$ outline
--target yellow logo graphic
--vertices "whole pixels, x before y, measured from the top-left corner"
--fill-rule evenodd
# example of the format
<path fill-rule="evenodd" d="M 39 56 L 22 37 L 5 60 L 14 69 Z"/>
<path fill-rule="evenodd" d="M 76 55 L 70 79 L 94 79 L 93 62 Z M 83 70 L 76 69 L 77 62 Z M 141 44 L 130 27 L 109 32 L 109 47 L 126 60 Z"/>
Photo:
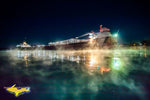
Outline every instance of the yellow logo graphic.
<path fill-rule="evenodd" d="M 8 92 L 13 94 L 17 97 L 25 93 L 29 93 L 30 91 L 30 87 L 14 87 L 17 85 L 15 84 L 11 87 L 4 87 L 4 90 L 5 88 Z"/>

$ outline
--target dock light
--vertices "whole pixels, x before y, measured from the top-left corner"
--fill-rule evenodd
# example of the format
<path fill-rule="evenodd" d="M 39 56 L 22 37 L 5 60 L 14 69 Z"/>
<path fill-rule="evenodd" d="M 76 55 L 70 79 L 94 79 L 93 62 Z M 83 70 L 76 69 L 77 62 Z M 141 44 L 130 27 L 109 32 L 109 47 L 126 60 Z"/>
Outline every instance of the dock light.
<path fill-rule="evenodd" d="M 114 36 L 116 38 L 117 46 L 118 48 L 118 37 L 119 29 L 118 32 L 115 33 Z"/>
<path fill-rule="evenodd" d="M 113 37 L 118 37 L 118 33 L 117 33 L 113 35 L 115 36 Z"/>

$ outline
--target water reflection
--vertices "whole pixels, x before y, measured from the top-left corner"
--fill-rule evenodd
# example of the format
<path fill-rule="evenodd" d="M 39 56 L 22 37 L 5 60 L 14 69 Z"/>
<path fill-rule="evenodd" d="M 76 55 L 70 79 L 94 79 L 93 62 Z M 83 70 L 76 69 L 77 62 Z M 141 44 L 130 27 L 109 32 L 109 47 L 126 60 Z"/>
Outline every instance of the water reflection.
<path fill-rule="evenodd" d="M 108 59 L 110 59 L 112 58 L 109 58 L 109 55 L 107 59 L 107 55 L 102 55 L 98 56 L 97 53 L 93 52 L 68 52 L 70 53 L 66 52 L 62 52 L 58 51 L 60 52 L 52 51 L 52 52 L 50 51 L 38 50 L 36 51 L 17 51 L 17 57 L 20 58 L 24 58 L 25 64 L 27 66 L 28 66 L 28 62 L 31 61 L 28 59 L 34 58 L 38 60 L 49 59 L 49 61 L 53 62 L 61 60 L 59 61 L 63 62 L 67 61 L 76 62 L 77 64 L 82 63 L 83 63 L 89 71 L 94 72 L 92 71 L 97 71 L 101 72 L 102 75 L 104 71 L 105 73 L 106 71 L 106 70 L 110 66 L 109 65 Z M 97 69 L 97 66 L 99 66 L 99 69 Z"/>
<path fill-rule="evenodd" d="M 121 63 L 120 58 L 116 57 L 114 57 L 113 60 L 113 67 L 114 69 L 118 69 L 119 70 L 121 66 Z"/>
<path fill-rule="evenodd" d="M 117 51 L 103 51 L 99 52 L 91 51 L 81 52 L 71 51 L 50 51 L 40 50 L 36 50 L 34 51 L 17 51 L 17 57 L 20 58 L 24 58 L 25 64 L 27 66 L 28 66 L 30 59 L 42 60 L 43 62 L 47 62 L 44 60 L 47 60 L 52 63 L 48 63 L 51 64 L 57 61 L 61 61 L 62 63 L 67 61 L 74 62 L 78 64 L 80 64 L 80 63 L 85 65 L 89 72 L 90 73 L 94 73 L 92 72 L 98 71 L 102 74 L 104 73 L 102 72 L 107 72 L 111 70 L 109 69 L 116 70 L 123 70 L 124 66 L 124 61 L 121 60 L 127 59 L 128 56 L 131 56 L 131 53 L 129 52 L 128 51 L 128 55 L 125 56 L 125 55 L 122 56 L 121 52 Z M 134 56 L 141 56 L 141 51 L 139 52 L 135 51 L 137 52 L 133 52 L 132 54 L 132 58 Z M 144 57 L 146 57 L 147 53 L 145 49 L 144 48 L 144 53 L 143 51 Z M 15 54 L 14 52 L 13 54 Z M 124 54 L 124 51 L 123 52 Z"/>
<path fill-rule="evenodd" d="M 144 51 L 146 52 L 144 52 L 144 56 L 147 57 L 147 50 L 146 47 Z"/>
<path fill-rule="evenodd" d="M 101 67 L 100 70 L 101 74 L 103 74 L 103 72 L 107 72 L 110 71 L 110 68 Z"/>
<path fill-rule="evenodd" d="M 117 95 L 123 98 L 125 94 L 129 99 L 146 99 L 147 90 L 145 85 L 149 77 L 150 69 L 146 66 L 150 66 L 148 52 L 145 59 L 145 51 L 134 51 L 130 50 L 126 51 L 122 50 L 122 51 L 117 50 L 107 51 L 108 50 L 100 51 L 54 51 L 37 50 L 33 51 L 13 51 L 9 52 L 11 59 L 7 59 L 10 67 L 9 67 L 4 64 L 0 71 L 7 74 L 9 71 L 8 69 L 15 68 L 16 75 L 23 76 L 30 76 L 31 83 L 27 86 L 31 86 L 33 93 L 38 90 L 42 90 L 43 93 L 47 93 L 52 95 L 56 99 L 63 99 L 67 100 L 68 96 L 77 100 L 85 98 L 99 99 L 100 96 L 102 99 L 110 99 L 116 100 L 117 96 L 113 95 Z M 15 80 L 16 79 L 20 79 L 15 77 L 13 80 L 19 84 L 22 83 Z M 142 80 L 138 78 L 143 75 L 144 77 Z M 131 95 L 136 98 L 130 98 Z M 36 85 L 42 86 L 40 88 Z M 11 73 L 13 77 L 14 73 Z M 7 73 L 5 70 L 7 68 Z M 19 74 L 21 70 L 21 75 Z M 39 95 L 40 97 L 40 92 Z"/>
<path fill-rule="evenodd" d="M 24 59 L 26 67 L 28 66 L 28 55 L 26 53 L 24 56 Z"/>

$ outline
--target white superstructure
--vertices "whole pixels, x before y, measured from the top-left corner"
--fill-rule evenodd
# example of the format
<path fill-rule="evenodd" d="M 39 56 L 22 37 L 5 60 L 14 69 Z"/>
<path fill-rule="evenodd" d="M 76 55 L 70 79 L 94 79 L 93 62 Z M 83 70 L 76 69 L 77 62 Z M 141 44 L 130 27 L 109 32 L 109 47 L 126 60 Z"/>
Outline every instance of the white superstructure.
<path fill-rule="evenodd" d="M 18 45 L 16 45 L 16 47 L 25 48 L 30 48 L 32 46 L 28 44 L 27 44 L 25 40 L 22 44 Z"/>

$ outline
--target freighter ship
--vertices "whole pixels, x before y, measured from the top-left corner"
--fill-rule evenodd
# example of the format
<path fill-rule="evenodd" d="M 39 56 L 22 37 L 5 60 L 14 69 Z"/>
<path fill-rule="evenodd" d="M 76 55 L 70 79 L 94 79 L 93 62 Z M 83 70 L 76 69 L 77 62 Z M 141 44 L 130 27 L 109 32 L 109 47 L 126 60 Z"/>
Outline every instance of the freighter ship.
<path fill-rule="evenodd" d="M 77 37 L 61 41 L 53 42 L 49 42 L 48 45 L 38 45 L 33 47 L 26 43 L 26 41 L 25 41 L 21 44 L 16 46 L 18 49 L 23 50 L 39 49 L 50 50 L 62 50 L 71 49 L 75 50 L 80 49 L 103 49 L 105 48 L 109 49 L 114 48 L 117 46 L 117 42 L 115 38 L 112 35 L 110 31 L 111 30 L 105 27 L 102 27 L 102 25 L 100 25 L 100 31 L 96 33 L 97 32 L 93 32 L 93 31 L 82 35 Z M 82 39 L 81 38 L 87 37 L 88 35 L 88 38 Z"/>
<path fill-rule="evenodd" d="M 92 32 L 87 33 L 77 37 L 66 40 L 54 42 L 47 43 L 50 45 L 44 47 L 44 49 L 52 50 L 63 49 L 96 49 L 94 48 L 100 49 L 109 48 L 107 49 L 114 48 L 117 46 L 117 42 L 115 38 L 112 35 L 110 31 L 111 30 L 105 27 L 102 27 L 102 25 L 100 25 L 100 31 L 96 33 L 92 31 Z M 88 38 L 86 39 L 79 39 L 86 36 L 88 36 Z"/>

